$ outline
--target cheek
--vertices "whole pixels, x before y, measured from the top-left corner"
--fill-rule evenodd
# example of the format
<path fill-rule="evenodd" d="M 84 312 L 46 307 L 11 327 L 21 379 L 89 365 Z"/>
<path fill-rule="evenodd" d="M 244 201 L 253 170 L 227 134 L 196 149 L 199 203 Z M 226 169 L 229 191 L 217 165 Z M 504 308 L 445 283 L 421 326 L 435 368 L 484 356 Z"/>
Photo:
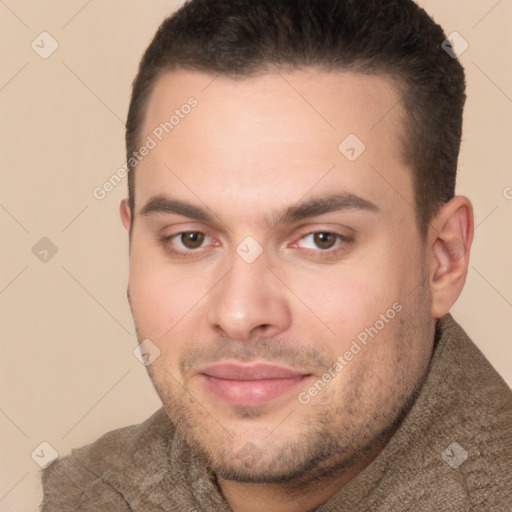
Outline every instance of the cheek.
<path fill-rule="evenodd" d="M 325 333 L 332 335 L 333 339 L 346 340 L 372 324 L 397 301 L 401 299 L 405 287 L 401 270 L 392 267 L 386 262 L 393 261 L 390 256 L 380 258 L 366 257 L 326 268 L 320 272 L 301 272 L 290 278 L 294 284 L 294 292 L 308 308 L 311 314 L 320 319 L 326 326 Z M 311 315 L 302 316 L 305 327 Z"/>
<path fill-rule="evenodd" d="M 131 304 L 134 317 L 141 335 L 157 340 L 169 335 L 177 324 L 198 301 L 201 292 L 200 285 L 200 277 L 170 264 L 165 258 L 153 251 L 145 249 L 140 251 L 134 244 L 130 261 L 130 278 L 129 283 Z"/>

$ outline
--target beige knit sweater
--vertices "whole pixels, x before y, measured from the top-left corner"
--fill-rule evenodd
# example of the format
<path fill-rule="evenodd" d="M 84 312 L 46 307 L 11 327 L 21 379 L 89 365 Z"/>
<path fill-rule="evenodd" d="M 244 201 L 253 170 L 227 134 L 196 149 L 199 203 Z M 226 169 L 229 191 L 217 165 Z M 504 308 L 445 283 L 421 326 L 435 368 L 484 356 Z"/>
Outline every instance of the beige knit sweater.
<path fill-rule="evenodd" d="M 452 317 L 448 314 L 439 323 L 439 338 L 432 360 L 429 375 L 415 403 L 390 441 L 376 459 L 343 488 L 322 505 L 316 508 L 316 512 L 350 512 L 381 511 L 400 512 L 463 511 L 512 512 L 512 392 Z M 215 475 L 197 461 L 162 408 L 143 423 L 109 432 L 90 445 L 75 450 L 43 471 L 44 498 L 41 512 L 95 511 L 110 512 L 137 512 L 170 511 L 174 512 L 231 511 L 216 482 Z"/>

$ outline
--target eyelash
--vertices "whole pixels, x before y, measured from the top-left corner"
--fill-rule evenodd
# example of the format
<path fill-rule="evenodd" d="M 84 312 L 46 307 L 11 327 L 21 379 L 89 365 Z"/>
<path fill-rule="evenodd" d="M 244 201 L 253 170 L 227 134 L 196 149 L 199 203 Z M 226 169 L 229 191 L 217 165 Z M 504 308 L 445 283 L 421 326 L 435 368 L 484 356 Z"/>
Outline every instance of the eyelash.
<path fill-rule="evenodd" d="M 307 249 L 298 247 L 298 242 L 293 242 L 292 247 L 297 247 L 303 251 L 308 255 L 320 259 L 334 259 L 346 250 L 349 245 L 353 243 L 354 239 L 343 234 L 327 230 L 316 230 L 314 231 L 309 231 L 302 234 L 298 239 L 298 241 L 303 241 L 306 237 L 313 236 L 317 234 L 327 234 L 334 235 L 336 239 L 335 245 L 333 248 L 323 249 Z"/>
<path fill-rule="evenodd" d="M 353 243 L 354 239 L 345 235 L 332 231 L 320 230 L 306 232 L 297 239 L 302 240 L 309 236 L 313 236 L 316 234 L 328 234 L 335 235 L 338 241 L 337 248 L 323 249 L 303 249 L 308 253 L 313 254 L 317 257 L 324 258 L 332 258 L 336 256 L 341 252 L 346 251 L 346 246 Z M 171 247 L 170 242 L 174 239 L 178 238 L 185 234 L 196 233 L 204 234 L 206 237 L 211 238 L 205 233 L 201 231 L 190 230 L 188 231 L 183 231 L 162 237 L 158 240 L 165 250 L 172 255 L 185 258 L 196 257 L 204 250 L 203 246 L 197 249 L 183 250 L 178 250 Z M 292 244 L 297 246 L 297 243 Z"/>

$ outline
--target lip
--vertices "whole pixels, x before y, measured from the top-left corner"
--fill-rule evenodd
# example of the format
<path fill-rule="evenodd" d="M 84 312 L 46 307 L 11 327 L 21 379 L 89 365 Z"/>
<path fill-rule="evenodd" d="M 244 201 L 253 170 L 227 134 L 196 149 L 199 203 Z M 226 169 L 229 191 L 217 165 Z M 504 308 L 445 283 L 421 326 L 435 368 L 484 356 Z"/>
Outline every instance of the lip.
<path fill-rule="evenodd" d="M 259 363 L 247 365 L 226 362 L 224 363 L 217 363 L 206 367 L 199 372 L 212 377 L 233 380 L 257 380 L 268 379 L 291 378 L 305 375 L 305 373 L 282 366 L 265 363 Z"/>
<path fill-rule="evenodd" d="M 307 378 L 309 374 L 286 367 L 264 363 L 245 365 L 224 362 L 211 365 L 200 370 L 199 375 L 205 387 L 210 391 L 232 405 L 247 406 L 255 406 L 264 404 L 292 390 Z"/>

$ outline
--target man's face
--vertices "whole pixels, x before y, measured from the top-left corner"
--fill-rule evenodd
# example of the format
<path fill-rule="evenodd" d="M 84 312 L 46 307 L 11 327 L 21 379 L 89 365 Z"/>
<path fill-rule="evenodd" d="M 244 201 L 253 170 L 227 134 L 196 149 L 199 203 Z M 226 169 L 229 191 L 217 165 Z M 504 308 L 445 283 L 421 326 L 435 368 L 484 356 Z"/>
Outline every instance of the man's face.
<path fill-rule="evenodd" d="M 129 293 L 139 341 L 149 339 L 161 351 L 148 370 L 167 412 L 194 451 L 222 477 L 247 481 L 282 481 L 319 474 L 351 461 L 393 424 L 424 376 L 432 349 L 433 329 L 424 249 L 415 222 L 412 170 L 401 159 L 403 110 L 397 91 L 385 77 L 346 73 L 299 71 L 234 80 L 226 77 L 180 70 L 159 78 L 149 102 L 140 140 L 142 145 L 149 136 L 157 143 L 136 167 L 135 210 L 132 233 Z M 178 108 L 180 121 L 166 134 L 161 127 Z M 181 108 L 191 96 L 198 100 L 194 108 Z"/>

